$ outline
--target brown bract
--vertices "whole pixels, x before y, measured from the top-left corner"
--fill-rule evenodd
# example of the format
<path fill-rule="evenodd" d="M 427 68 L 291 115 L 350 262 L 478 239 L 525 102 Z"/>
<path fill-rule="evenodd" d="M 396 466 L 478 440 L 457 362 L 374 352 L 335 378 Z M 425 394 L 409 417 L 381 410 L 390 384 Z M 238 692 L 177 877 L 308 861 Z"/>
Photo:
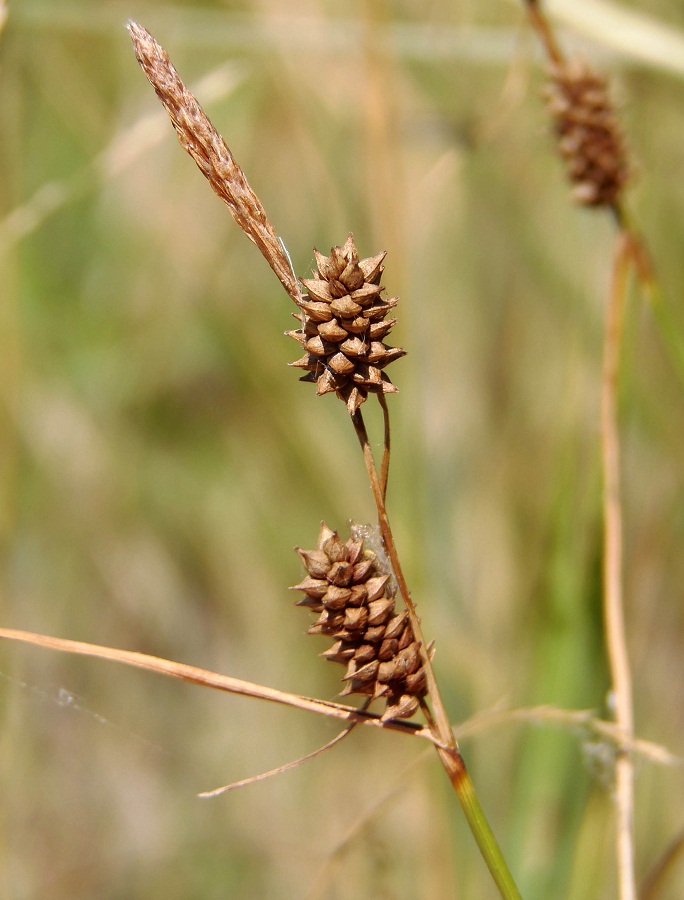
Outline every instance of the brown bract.
<path fill-rule="evenodd" d="M 395 590 L 391 576 L 374 552 L 364 548 L 364 540 L 351 538 L 345 542 L 323 522 L 316 550 L 297 549 L 307 571 L 307 577 L 291 589 L 303 591 L 305 597 L 297 602 L 320 615 L 308 633 L 333 637 L 334 645 L 322 654 L 326 659 L 346 665 L 344 696 L 353 693 L 385 699 L 387 704 L 382 719 L 409 718 L 415 713 L 427 691 L 419 644 L 416 640 L 406 611 L 395 611 Z"/>
<path fill-rule="evenodd" d="M 550 81 L 546 90 L 550 111 L 555 120 L 555 127 L 559 140 L 559 150 L 565 162 L 568 178 L 574 183 L 573 196 L 578 203 L 591 206 L 612 206 L 617 203 L 621 190 L 628 178 L 629 172 L 625 157 L 623 142 L 608 92 L 606 80 L 583 62 L 575 60 L 552 65 L 550 72 Z"/>
<path fill-rule="evenodd" d="M 300 305 L 303 313 L 294 316 L 302 322 L 302 329 L 286 332 L 301 344 L 306 354 L 289 365 L 309 370 L 301 380 L 316 383 L 318 395 L 334 392 L 346 403 L 350 413 L 354 414 L 370 393 L 389 393 L 397 390 L 383 370 L 391 362 L 405 355 L 405 350 L 388 346 L 382 342 L 397 320 L 384 318 L 398 304 L 398 298 L 382 299 L 380 282 L 385 252 L 361 261 L 351 233 L 342 247 L 333 247 L 328 257 L 314 250 L 317 266 L 312 279 L 301 279 L 307 293 Z"/>

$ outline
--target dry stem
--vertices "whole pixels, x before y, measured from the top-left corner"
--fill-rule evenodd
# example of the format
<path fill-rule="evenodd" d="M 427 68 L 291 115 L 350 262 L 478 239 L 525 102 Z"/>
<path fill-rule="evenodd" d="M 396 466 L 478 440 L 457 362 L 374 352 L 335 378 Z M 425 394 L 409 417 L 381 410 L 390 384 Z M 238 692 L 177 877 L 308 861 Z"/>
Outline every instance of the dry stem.
<path fill-rule="evenodd" d="M 541 40 L 549 60 L 555 64 L 559 64 L 563 62 L 563 55 L 556 40 L 552 29 L 548 21 L 535 0 L 526 0 L 526 4 L 531 22 L 534 28 L 537 32 Z"/>
<path fill-rule="evenodd" d="M 426 650 L 427 645 L 423 636 L 420 621 L 406 583 L 401 566 L 385 506 L 384 493 L 377 471 L 364 420 L 361 411 L 357 410 L 352 416 L 352 421 L 361 446 L 378 514 L 379 524 L 386 550 L 396 578 L 399 589 L 407 609 L 415 637 L 420 644 L 421 654 L 428 684 L 428 694 L 434 707 L 436 730 L 441 742 L 449 747 L 457 749 L 452 729 L 441 697 L 428 654 Z"/>
<path fill-rule="evenodd" d="M 384 435 L 383 452 L 380 476 L 380 486 L 383 504 L 386 500 L 387 486 L 388 480 L 391 449 L 391 434 L 389 412 L 385 396 L 383 393 L 377 394 L 383 413 Z"/>
<path fill-rule="evenodd" d="M 620 350 L 623 310 L 631 248 L 629 237 L 621 233 L 618 238 L 614 260 L 605 331 L 601 413 L 601 435 L 603 478 L 604 542 L 604 619 L 608 660 L 611 677 L 615 720 L 627 742 L 633 739 L 633 721 L 631 675 L 626 645 L 622 587 L 622 532 L 620 486 L 620 462 L 617 405 L 619 354 Z M 636 900 L 636 891 L 634 868 L 633 807 L 634 801 L 633 764 L 627 749 L 620 748 L 616 757 L 615 786 L 617 862 L 621 900 Z"/>

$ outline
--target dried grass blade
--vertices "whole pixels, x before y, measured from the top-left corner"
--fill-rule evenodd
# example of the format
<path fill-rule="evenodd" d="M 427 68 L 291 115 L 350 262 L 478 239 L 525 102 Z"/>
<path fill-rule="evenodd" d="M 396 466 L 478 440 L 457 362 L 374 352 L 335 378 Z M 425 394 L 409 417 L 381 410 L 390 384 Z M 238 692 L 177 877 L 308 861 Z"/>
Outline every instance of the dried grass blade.
<path fill-rule="evenodd" d="M 227 204 L 235 220 L 245 233 L 257 246 L 292 299 L 299 304 L 301 299 L 299 287 L 286 253 L 259 199 L 249 184 L 241 168 L 236 162 L 224 140 L 213 125 L 194 96 L 184 84 L 161 45 L 138 23 L 130 21 L 127 26 L 132 39 L 137 60 L 166 110 L 182 146 L 192 157 L 216 194 Z"/>
<path fill-rule="evenodd" d="M 278 703 L 357 724 L 370 725 L 425 738 L 432 743 L 437 743 L 427 729 L 414 723 L 397 720 L 382 721 L 379 715 L 328 701 L 309 698 L 213 672 L 205 669 L 146 654 L 66 639 L 20 630 L 0 628 L 0 638 L 27 643 L 54 650 L 108 660 L 147 670 L 202 686 L 226 692 Z"/>

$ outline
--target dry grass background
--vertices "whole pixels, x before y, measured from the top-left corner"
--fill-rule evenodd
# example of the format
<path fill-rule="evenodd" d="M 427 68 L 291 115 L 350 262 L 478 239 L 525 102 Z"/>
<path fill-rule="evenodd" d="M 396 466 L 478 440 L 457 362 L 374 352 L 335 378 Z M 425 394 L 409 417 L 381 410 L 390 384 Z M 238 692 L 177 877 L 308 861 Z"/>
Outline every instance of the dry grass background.
<path fill-rule="evenodd" d="M 0 397 L 2 625 L 150 652 L 301 693 L 333 697 L 338 672 L 318 659 L 287 589 L 301 574 L 293 545 L 312 546 L 322 517 L 335 526 L 372 519 L 373 507 L 354 433 L 340 402 L 316 396 L 284 367 L 297 354 L 282 332 L 291 327 L 291 303 L 179 146 L 136 62 L 123 23 L 133 16 L 161 40 L 190 87 L 213 73 L 198 94 L 262 199 L 302 275 L 311 267 L 313 245 L 325 251 L 352 230 L 363 255 L 387 249 L 385 284 L 402 298 L 394 341 L 410 352 L 392 371 L 401 394 L 390 398 L 395 429 L 389 505 L 404 566 L 427 633 L 438 637 L 436 668 L 455 722 L 498 705 L 605 709 L 607 680 L 601 636 L 598 410 L 602 320 L 612 242 L 611 221 L 570 207 L 540 99 L 539 56 L 516 3 L 297 2 L 163 3 L 28 0 L 12 4 L 0 40 Z M 219 695 L 103 663 L 13 645 L 0 647 L 0 893 L 7 898 L 412 898 L 489 897 L 494 890 L 439 766 L 398 735 L 360 734 L 300 770 L 213 800 L 196 800 L 195 793 L 276 766 L 330 739 L 335 726 L 299 712 Z M 628 309 L 622 388 L 627 614 L 637 733 L 684 756 L 683 382 L 671 362 L 648 308 L 636 296 Z M 484 730 L 462 744 L 479 792 L 525 898 L 608 898 L 615 895 L 608 746 L 578 727 L 508 722 Z M 676 0 L 608 5 L 614 30 L 567 37 L 614 75 L 638 172 L 631 205 L 650 243 L 677 329 L 683 329 L 683 119 L 684 13 Z M 637 767 L 636 838 L 641 877 L 684 826 L 682 770 L 643 762 Z M 625 10 L 653 18 L 670 38 L 645 61 L 632 55 L 645 31 L 639 18 L 618 29 Z M 658 898 L 674 900 L 684 892 L 684 862 L 678 864 Z M 597 3 L 555 4 L 561 14 L 591 14 Z"/>

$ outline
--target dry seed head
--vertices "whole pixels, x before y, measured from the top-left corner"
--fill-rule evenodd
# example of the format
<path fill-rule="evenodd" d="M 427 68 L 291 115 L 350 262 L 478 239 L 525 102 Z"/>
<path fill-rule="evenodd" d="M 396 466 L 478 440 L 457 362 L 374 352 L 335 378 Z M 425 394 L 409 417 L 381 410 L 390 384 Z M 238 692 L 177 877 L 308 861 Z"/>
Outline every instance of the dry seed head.
<path fill-rule="evenodd" d="M 366 399 L 369 393 L 389 393 L 397 390 L 383 370 L 389 363 L 405 355 L 405 350 L 388 346 L 382 342 L 397 320 L 384 318 L 397 304 L 397 298 L 382 299 L 380 283 L 385 252 L 361 261 L 351 233 L 342 247 L 333 247 L 328 257 L 314 250 L 317 266 L 312 279 L 301 279 L 307 292 L 300 304 L 301 313 L 295 316 L 301 322 L 301 328 L 287 333 L 301 344 L 305 355 L 289 365 L 308 370 L 301 380 L 316 383 L 318 395 L 334 392 L 345 402 L 352 415 Z"/>
<path fill-rule="evenodd" d="M 308 634 L 319 634 L 331 637 L 335 642 L 323 655 L 326 659 L 346 666 L 344 695 L 355 693 L 385 699 L 386 708 L 382 718 L 410 718 L 416 711 L 427 690 L 419 643 L 415 639 L 406 611 L 396 612 L 394 583 L 380 557 L 366 547 L 363 538 L 351 537 L 345 542 L 323 522 L 316 550 L 297 549 L 308 576 L 291 590 L 303 591 L 304 597 L 297 602 L 318 614 L 319 618 L 308 630 Z"/>
<path fill-rule="evenodd" d="M 614 206 L 629 175 L 622 138 L 608 92 L 606 80 L 582 61 L 574 60 L 569 62 L 553 65 L 550 70 L 550 79 L 545 91 L 559 141 L 559 151 L 565 161 L 568 178 L 574 184 L 573 197 L 579 204 L 591 206 Z"/>

